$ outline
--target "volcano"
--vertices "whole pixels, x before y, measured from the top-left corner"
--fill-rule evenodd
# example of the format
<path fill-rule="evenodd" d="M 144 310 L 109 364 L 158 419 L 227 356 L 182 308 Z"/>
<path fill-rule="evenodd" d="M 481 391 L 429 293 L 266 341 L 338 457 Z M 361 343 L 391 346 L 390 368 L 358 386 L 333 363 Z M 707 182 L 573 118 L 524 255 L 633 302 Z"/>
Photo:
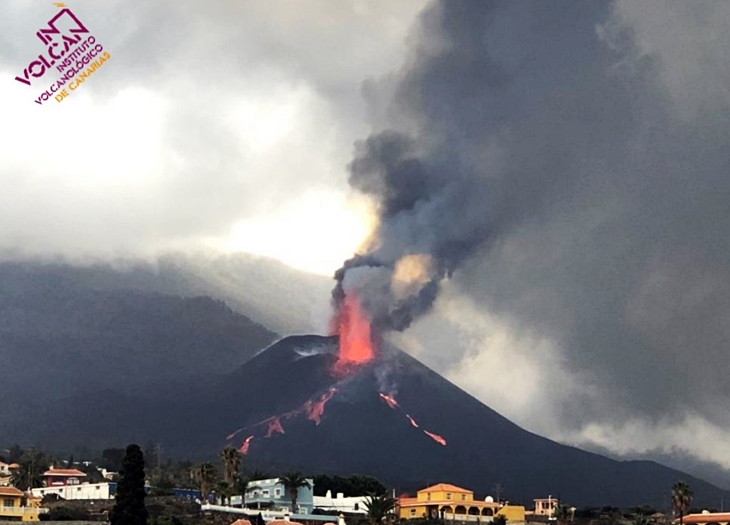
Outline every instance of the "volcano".
<path fill-rule="evenodd" d="M 669 489 L 678 479 L 685 479 L 694 488 L 697 504 L 714 504 L 728 493 L 703 481 L 650 461 L 618 461 L 557 443 L 520 428 L 405 353 L 385 344 L 377 356 L 343 377 L 331 372 L 337 369 L 338 349 L 337 337 L 293 336 L 278 341 L 245 365 L 218 387 L 237 391 L 239 404 L 227 406 L 229 433 L 222 435 L 219 445 L 232 444 L 245 454 L 245 463 L 265 467 L 298 468 L 306 472 L 339 474 L 358 473 L 373 475 L 400 491 L 412 491 L 431 483 L 450 482 L 485 494 L 498 482 L 505 488 L 505 496 L 531 506 L 531 499 L 553 494 L 575 505 L 652 505 L 666 508 Z"/>
<path fill-rule="evenodd" d="M 670 488 L 680 478 L 693 486 L 695 505 L 713 507 L 730 493 L 701 480 L 650 461 L 618 461 L 554 442 L 522 429 L 402 351 L 383 343 L 371 359 L 350 365 L 343 375 L 337 336 L 302 335 L 283 338 L 263 350 L 229 374 L 190 380 L 184 389 L 176 382 L 172 393 L 152 396 L 143 391 L 136 395 L 107 390 L 33 407 L 31 420 L 17 423 L 35 443 L 68 447 L 81 446 L 101 448 L 131 442 L 158 442 L 169 455 L 201 461 L 216 458 L 223 446 L 233 445 L 244 454 L 244 466 L 276 473 L 296 468 L 308 474 L 361 474 L 374 476 L 399 493 L 411 492 L 433 483 L 446 482 L 464 486 L 484 497 L 499 482 L 507 499 L 530 507 L 534 498 L 554 495 L 575 506 L 621 506 L 648 505 L 667 509 Z"/>

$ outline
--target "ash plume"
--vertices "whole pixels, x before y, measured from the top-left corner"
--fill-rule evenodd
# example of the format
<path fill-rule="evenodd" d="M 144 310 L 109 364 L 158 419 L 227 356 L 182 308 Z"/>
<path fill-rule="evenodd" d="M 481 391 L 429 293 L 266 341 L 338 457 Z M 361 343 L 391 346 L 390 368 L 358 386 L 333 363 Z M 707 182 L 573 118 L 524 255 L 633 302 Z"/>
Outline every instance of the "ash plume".
<path fill-rule="evenodd" d="M 335 302 L 345 292 L 355 289 L 379 328 L 401 330 L 430 309 L 445 278 L 451 278 L 450 290 L 469 299 L 476 320 L 483 313 L 500 316 L 506 334 L 529 333 L 546 344 L 549 359 L 560 359 L 568 382 L 581 385 L 576 392 L 531 415 L 546 414 L 542 428 L 591 433 L 591 423 L 608 432 L 606 442 L 631 451 L 638 441 L 670 447 L 677 438 L 655 438 L 658 425 L 668 437 L 678 435 L 679 421 L 697 421 L 709 434 L 727 437 L 729 387 L 724 372 L 730 364 L 730 300 L 729 197 L 730 135 L 730 57 L 722 51 L 730 44 L 730 5 L 719 1 L 678 2 L 519 2 L 487 1 L 435 2 L 423 12 L 412 34 L 411 60 L 394 76 L 389 107 L 378 114 L 373 134 L 358 144 L 350 169 L 350 184 L 377 202 L 380 221 L 369 243 L 336 274 Z M 454 374 L 473 375 L 473 387 L 487 397 L 482 378 L 492 363 L 485 357 L 480 367 L 472 357 L 488 345 L 474 328 L 474 346 L 436 344 L 424 358 L 444 355 L 444 365 L 464 361 Z M 684 445 L 702 458 L 719 458 L 730 467 L 730 454 L 708 452 L 699 439 Z M 395 279 L 405 256 L 415 258 L 403 279 Z M 539 354 L 511 345 L 504 355 L 520 352 L 533 361 Z M 545 391 L 535 390 L 535 399 L 548 397 Z"/>
<path fill-rule="evenodd" d="M 490 154 L 488 142 L 479 144 L 487 129 L 498 131 L 501 108 L 491 100 L 495 93 L 511 89 L 514 81 L 502 65 L 492 58 L 489 42 L 484 37 L 496 15 L 507 7 L 503 2 L 438 2 L 424 12 L 420 21 L 421 37 L 415 51 L 416 61 L 401 72 L 391 108 L 391 126 L 357 143 L 355 158 L 349 165 L 349 184 L 376 202 L 379 219 L 378 226 L 363 251 L 344 263 L 335 275 L 337 283 L 332 295 L 336 310 L 348 289 L 356 290 L 377 330 L 404 330 L 416 319 L 430 310 L 438 294 L 440 282 L 455 271 L 516 216 L 504 194 L 509 191 L 504 180 L 483 166 L 482 160 Z"/>

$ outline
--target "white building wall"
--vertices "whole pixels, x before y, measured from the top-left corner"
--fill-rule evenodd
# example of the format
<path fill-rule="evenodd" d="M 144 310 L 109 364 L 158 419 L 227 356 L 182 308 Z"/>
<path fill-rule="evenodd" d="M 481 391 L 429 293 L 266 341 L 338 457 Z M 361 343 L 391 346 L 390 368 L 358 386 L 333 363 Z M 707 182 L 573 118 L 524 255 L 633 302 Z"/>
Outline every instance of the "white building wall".
<path fill-rule="evenodd" d="M 86 483 L 85 484 L 65 486 L 60 486 L 37 488 L 31 491 L 34 496 L 42 497 L 49 494 L 55 494 L 67 500 L 104 500 L 113 499 L 114 496 L 110 493 L 110 483 L 104 483 L 90 484 Z"/>
<path fill-rule="evenodd" d="M 330 492 L 328 491 L 326 496 L 314 496 L 314 508 L 318 508 L 324 510 L 332 510 L 342 512 L 365 514 L 368 514 L 364 505 L 366 500 L 366 496 L 344 497 L 342 493 L 338 493 L 336 498 L 333 498 Z"/>

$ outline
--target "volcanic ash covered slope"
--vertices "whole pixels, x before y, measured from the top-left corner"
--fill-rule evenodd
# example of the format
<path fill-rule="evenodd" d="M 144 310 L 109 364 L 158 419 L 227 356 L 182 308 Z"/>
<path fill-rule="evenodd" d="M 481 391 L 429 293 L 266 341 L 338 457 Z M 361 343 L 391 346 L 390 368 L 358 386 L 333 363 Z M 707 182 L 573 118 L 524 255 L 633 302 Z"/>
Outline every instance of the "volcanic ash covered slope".
<path fill-rule="evenodd" d="M 401 491 L 418 489 L 428 483 L 450 482 L 486 494 L 497 481 L 505 488 L 507 498 L 529 504 L 532 498 L 555 494 L 574 505 L 653 505 L 665 508 L 670 486 L 680 478 L 689 482 L 695 490 L 697 504 L 713 504 L 729 494 L 707 483 L 649 461 L 620 462 L 560 444 L 525 431 L 400 350 L 386 346 L 377 358 L 346 373 L 336 373 L 337 337 L 298 336 L 281 339 L 245 365 L 219 386 L 224 390 L 235 389 L 239 394 L 237 408 L 228 412 L 226 433 L 220 439 L 244 451 L 248 465 L 302 469 L 309 472 L 373 474 Z"/>

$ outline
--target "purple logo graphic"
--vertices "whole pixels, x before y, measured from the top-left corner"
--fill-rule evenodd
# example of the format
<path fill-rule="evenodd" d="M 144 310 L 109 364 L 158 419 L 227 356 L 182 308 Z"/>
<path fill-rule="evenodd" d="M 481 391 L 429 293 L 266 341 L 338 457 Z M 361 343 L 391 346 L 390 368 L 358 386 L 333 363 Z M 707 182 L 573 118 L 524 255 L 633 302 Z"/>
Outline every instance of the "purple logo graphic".
<path fill-rule="evenodd" d="M 46 28 L 42 28 L 35 33 L 47 50 L 30 62 L 21 75 L 16 76 L 15 80 L 25 85 L 32 86 L 54 67 L 62 76 L 40 95 L 34 102 L 41 104 L 55 94 L 56 101 L 60 102 L 70 94 L 64 87 L 68 82 L 68 88 L 73 91 L 106 61 L 111 57 L 96 40 L 89 30 L 70 9 L 63 7 L 48 23 Z"/>

